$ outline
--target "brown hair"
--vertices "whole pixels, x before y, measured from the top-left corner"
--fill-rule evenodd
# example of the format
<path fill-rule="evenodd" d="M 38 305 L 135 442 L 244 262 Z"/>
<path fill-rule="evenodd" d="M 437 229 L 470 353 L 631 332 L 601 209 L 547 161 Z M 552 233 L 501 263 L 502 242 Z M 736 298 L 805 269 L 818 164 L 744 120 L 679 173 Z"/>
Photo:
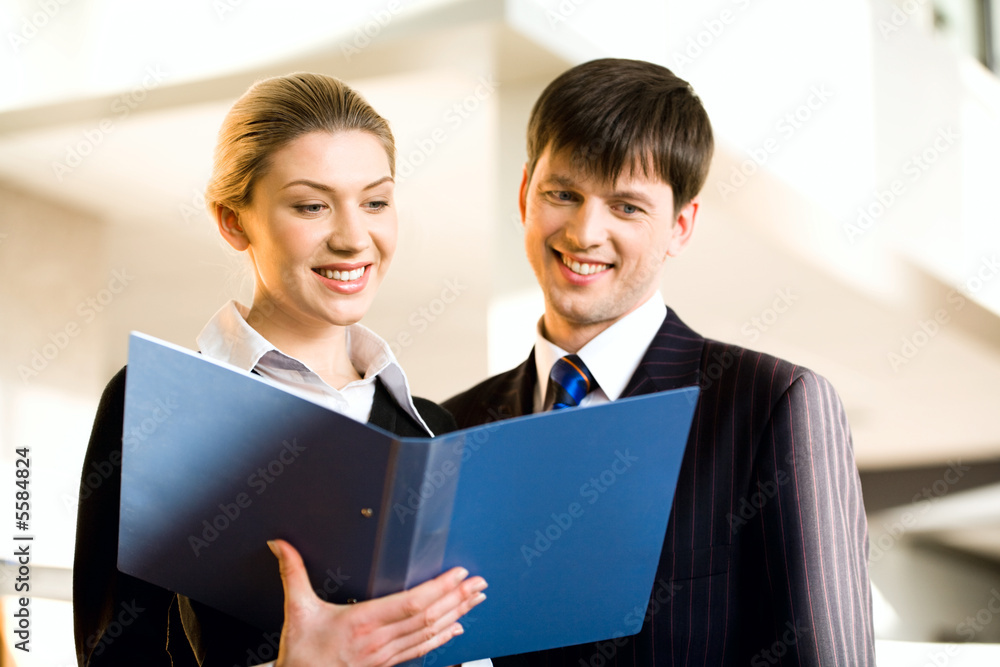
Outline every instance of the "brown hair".
<path fill-rule="evenodd" d="M 340 80 L 326 75 L 307 73 L 296 73 L 262 80 L 254 84 L 230 109 L 219 131 L 212 174 L 206 190 L 206 203 L 211 212 L 219 204 L 238 211 L 246 209 L 251 203 L 254 184 L 268 170 L 270 157 L 290 141 L 314 131 L 334 132 L 352 130 L 369 132 L 381 141 L 388 157 L 391 174 L 395 177 L 395 148 L 393 136 L 386 120 L 376 113 L 363 97 Z"/>
<path fill-rule="evenodd" d="M 542 152 L 547 148 L 554 154 L 568 148 L 572 162 L 590 176 L 606 182 L 615 182 L 623 171 L 634 171 L 648 177 L 654 175 L 671 186 L 674 197 L 675 214 L 699 192 L 706 179 L 714 146 L 711 124 L 701 102 L 688 83 L 664 67 L 643 61 L 619 59 L 599 59 L 576 66 L 556 78 L 543 92 L 533 107 L 529 121 L 527 143 L 529 180 Z"/>

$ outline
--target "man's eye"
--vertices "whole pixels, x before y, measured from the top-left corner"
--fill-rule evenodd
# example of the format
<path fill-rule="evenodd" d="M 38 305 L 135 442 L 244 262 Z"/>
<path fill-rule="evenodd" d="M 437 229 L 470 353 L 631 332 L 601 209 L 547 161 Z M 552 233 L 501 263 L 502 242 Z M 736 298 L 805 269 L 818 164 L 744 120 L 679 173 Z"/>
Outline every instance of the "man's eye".
<path fill-rule="evenodd" d="M 624 204 L 622 207 L 622 211 L 627 214 L 632 214 L 636 213 L 640 211 L 636 206 L 629 204 Z"/>

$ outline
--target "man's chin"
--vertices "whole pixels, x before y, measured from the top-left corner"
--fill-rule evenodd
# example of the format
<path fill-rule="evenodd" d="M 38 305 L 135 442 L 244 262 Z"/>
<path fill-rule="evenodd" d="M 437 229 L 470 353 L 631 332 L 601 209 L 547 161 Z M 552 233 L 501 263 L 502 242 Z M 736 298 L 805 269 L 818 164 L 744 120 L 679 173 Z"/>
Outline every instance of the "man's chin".
<path fill-rule="evenodd" d="M 562 320 L 575 327 L 585 327 L 616 319 L 614 308 L 603 299 L 589 298 L 582 298 L 579 294 L 572 297 L 561 295 L 556 299 L 549 300 L 549 309 Z"/>

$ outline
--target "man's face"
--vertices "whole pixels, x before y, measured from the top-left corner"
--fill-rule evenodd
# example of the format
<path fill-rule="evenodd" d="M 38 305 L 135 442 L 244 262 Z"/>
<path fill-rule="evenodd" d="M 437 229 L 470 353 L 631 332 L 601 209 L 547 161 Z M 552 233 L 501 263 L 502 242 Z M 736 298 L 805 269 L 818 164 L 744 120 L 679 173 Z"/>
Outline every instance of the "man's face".
<path fill-rule="evenodd" d="M 656 292 L 667 257 L 677 254 L 690 238 L 698 200 L 688 203 L 675 217 L 672 187 L 657 179 L 625 171 L 615 183 L 600 182 L 574 166 L 567 151 L 553 154 L 547 149 L 540 155 L 529 182 L 526 171 L 521 188 L 521 208 L 527 256 L 545 296 L 546 308 L 544 323 L 549 339 L 585 332 L 587 340 L 636 308 Z"/>

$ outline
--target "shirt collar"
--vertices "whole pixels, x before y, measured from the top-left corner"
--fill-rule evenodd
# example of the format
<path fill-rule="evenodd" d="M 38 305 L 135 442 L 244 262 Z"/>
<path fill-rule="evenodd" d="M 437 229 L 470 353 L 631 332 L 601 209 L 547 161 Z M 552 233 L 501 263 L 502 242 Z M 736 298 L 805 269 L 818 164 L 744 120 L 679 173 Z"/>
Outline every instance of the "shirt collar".
<path fill-rule="evenodd" d="M 644 303 L 599 334 L 576 353 L 591 372 L 599 387 L 607 396 L 609 400 L 617 400 L 621 395 L 663 323 L 667 313 L 661 294 L 657 292 Z M 569 353 L 544 338 L 540 319 L 536 332 L 535 359 L 538 381 L 537 386 L 543 400 L 550 371 L 556 360 Z"/>
<path fill-rule="evenodd" d="M 250 326 L 245 319 L 250 309 L 232 299 L 217 312 L 198 335 L 197 344 L 203 354 L 248 372 L 260 366 L 275 369 L 295 370 L 334 393 L 339 391 L 327 384 L 301 361 L 282 352 Z M 378 377 L 396 402 L 429 433 L 434 435 L 414 405 L 406 375 L 387 343 L 371 330 L 360 324 L 347 326 L 347 347 L 352 364 L 363 376 L 362 382 L 372 382 Z"/>

